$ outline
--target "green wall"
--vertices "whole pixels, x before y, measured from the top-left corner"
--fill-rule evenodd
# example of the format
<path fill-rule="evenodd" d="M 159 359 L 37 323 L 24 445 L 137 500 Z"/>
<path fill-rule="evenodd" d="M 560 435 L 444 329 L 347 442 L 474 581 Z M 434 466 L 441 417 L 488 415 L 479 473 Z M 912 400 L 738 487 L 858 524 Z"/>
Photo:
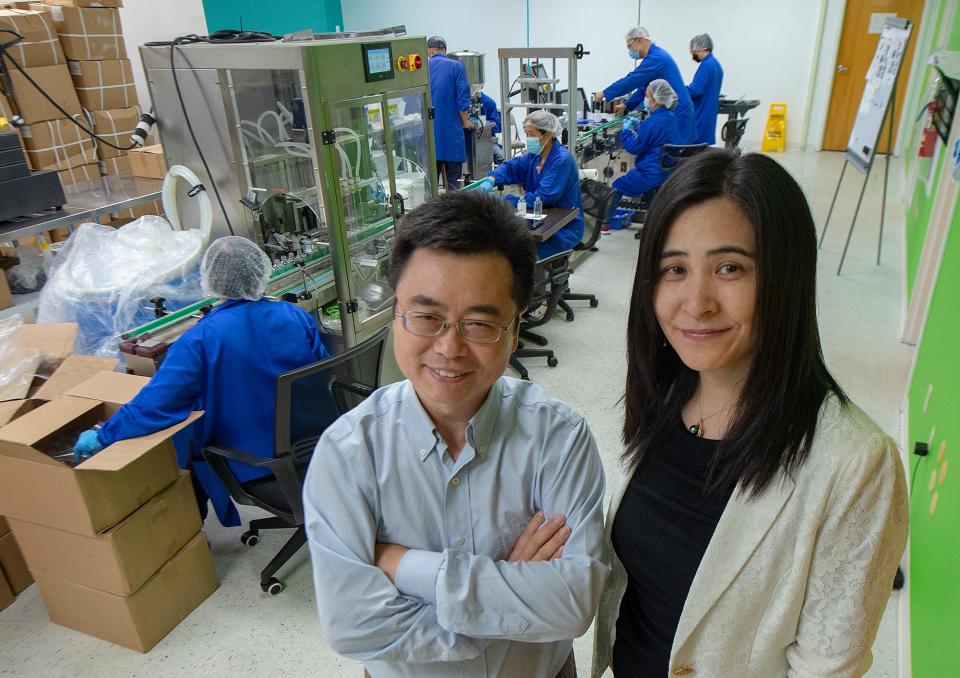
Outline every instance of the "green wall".
<path fill-rule="evenodd" d="M 957 674 L 957 649 L 960 645 L 960 580 L 956 577 L 960 570 L 960 360 L 956 357 L 960 343 L 960 209 L 956 209 L 952 220 L 943 259 L 931 302 L 931 306 L 918 349 L 908 402 L 908 427 L 910 448 L 917 441 L 930 443 L 930 454 L 925 459 L 911 455 L 910 474 L 915 480 L 911 497 L 909 578 L 910 590 L 912 675 L 916 678 L 931 678 Z M 918 181 L 906 217 L 906 233 L 908 285 L 911 290 L 926 233 L 935 192 L 928 197 L 924 186 Z M 935 39 L 946 22 L 953 22 L 946 44 L 932 46 L 960 51 L 960 9 L 952 17 L 942 10 L 936 13 Z M 937 183 L 950 157 L 945 148 L 934 170 Z M 912 162 L 931 162 L 917 157 L 918 133 L 908 148 Z M 930 78 L 928 73 L 918 85 L 925 91 Z M 930 167 L 921 165 L 917 167 L 922 173 Z"/>
<path fill-rule="evenodd" d="M 244 29 L 282 34 L 310 28 L 317 32 L 331 32 L 343 26 L 343 21 L 340 0 L 203 0 L 208 32 L 224 29 L 240 29 L 241 23 Z"/>

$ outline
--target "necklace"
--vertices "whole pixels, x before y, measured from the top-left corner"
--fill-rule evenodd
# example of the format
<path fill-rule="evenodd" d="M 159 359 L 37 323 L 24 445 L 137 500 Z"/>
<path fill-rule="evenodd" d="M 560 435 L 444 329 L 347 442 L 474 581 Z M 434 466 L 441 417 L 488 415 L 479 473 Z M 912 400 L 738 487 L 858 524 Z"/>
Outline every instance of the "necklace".
<path fill-rule="evenodd" d="M 696 423 L 691 425 L 688 429 L 690 433 L 698 437 L 704 437 L 705 433 L 704 422 L 727 410 L 731 406 L 732 402 L 727 402 L 723 407 L 707 416 L 705 418 L 702 413 L 702 396 L 699 388 L 697 394 L 699 417 Z"/>

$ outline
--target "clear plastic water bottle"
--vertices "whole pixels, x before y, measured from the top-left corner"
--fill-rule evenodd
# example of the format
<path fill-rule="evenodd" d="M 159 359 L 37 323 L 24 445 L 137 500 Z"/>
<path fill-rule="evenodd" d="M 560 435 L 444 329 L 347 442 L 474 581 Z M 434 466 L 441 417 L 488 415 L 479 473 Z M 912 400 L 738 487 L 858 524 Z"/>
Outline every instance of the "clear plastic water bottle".
<path fill-rule="evenodd" d="M 517 205 L 517 215 L 522 217 L 526 217 L 527 210 L 527 206 L 524 198 L 519 198 Z"/>
<path fill-rule="evenodd" d="M 539 217 L 543 215 L 543 206 L 541 198 L 537 196 L 534 203 L 533 208 L 533 214 L 535 217 Z"/>

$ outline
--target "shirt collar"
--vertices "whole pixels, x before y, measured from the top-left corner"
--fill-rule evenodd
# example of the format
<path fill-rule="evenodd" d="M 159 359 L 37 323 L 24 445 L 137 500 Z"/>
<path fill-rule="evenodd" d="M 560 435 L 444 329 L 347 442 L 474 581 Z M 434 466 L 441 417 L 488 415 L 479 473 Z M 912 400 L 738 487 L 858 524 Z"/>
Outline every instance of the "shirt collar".
<path fill-rule="evenodd" d="M 440 437 L 435 425 L 423 407 L 410 380 L 405 383 L 403 398 L 408 405 L 407 416 L 402 423 L 407 433 L 408 441 L 416 450 L 423 462 L 437 447 Z M 469 420 L 466 431 L 467 441 L 482 459 L 486 456 L 492 439 L 499 411 L 499 402 L 501 398 L 501 380 L 499 379 L 492 385 L 484 402 L 474 416 Z"/>

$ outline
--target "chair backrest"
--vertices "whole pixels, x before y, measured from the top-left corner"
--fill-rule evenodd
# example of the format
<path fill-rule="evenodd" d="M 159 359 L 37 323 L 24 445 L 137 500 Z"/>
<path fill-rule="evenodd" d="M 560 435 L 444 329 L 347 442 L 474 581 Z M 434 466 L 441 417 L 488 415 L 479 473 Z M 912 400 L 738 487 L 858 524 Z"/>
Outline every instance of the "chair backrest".
<path fill-rule="evenodd" d="M 746 125 L 749 119 L 747 117 L 728 120 L 724 123 L 721 129 L 721 139 L 735 146 L 738 145 L 745 131 Z"/>
<path fill-rule="evenodd" d="M 536 310 L 546 302 L 546 311 L 539 320 L 524 320 L 522 324 L 526 327 L 532 327 L 541 325 L 548 321 L 554 313 L 563 294 L 569 290 L 569 278 L 572 272 L 568 261 L 573 250 L 567 250 L 540 260 L 536 263 L 535 274 L 534 291 L 530 302 L 527 306 L 528 311 Z"/>
<path fill-rule="evenodd" d="M 589 228 L 585 229 L 584 239 L 574 247 L 575 251 L 592 249 L 601 236 L 601 232 L 603 221 L 615 197 L 615 191 L 608 185 L 592 179 L 583 179 L 580 183 L 582 210 L 589 224 Z"/>
<path fill-rule="evenodd" d="M 710 146 L 706 143 L 699 144 L 681 145 L 669 144 L 665 144 L 661 147 L 660 162 L 660 169 L 666 172 L 670 172 L 677 168 L 681 162 L 704 150 Z"/>
<path fill-rule="evenodd" d="M 341 415 L 361 402 L 380 385 L 381 367 L 389 325 L 365 341 L 337 355 L 280 375 L 277 381 L 275 431 L 275 456 L 298 453 L 313 448 L 325 429 Z"/>

